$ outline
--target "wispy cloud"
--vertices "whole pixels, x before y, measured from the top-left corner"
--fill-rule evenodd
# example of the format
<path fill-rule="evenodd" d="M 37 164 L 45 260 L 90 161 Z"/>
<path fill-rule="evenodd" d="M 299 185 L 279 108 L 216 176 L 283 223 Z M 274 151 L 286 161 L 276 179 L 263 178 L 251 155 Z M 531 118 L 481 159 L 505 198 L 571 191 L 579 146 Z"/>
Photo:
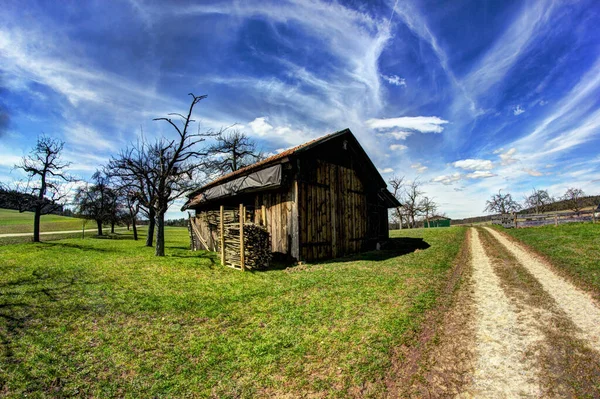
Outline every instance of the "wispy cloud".
<path fill-rule="evenodd" d="M 411 168 L 414 169 L 419 173 L 424 173 L 428 168 L 427 166 L 423 165 L 419 162 L 420 163 L 415 163 L 410 165 Z"/>
<path fill-rule="evenodd" d="M 517 151 L 514 147 L 507 150 L 508 151 L 498 153 L 501 160 L 501 164 L 504 166 L 512 164 L 518 162 L 518 159 L 514 157 Z"/>
<path fill-rule="evenodd" d="M 392 85 L 397 86 L 402 86 L 406 87 L 406 80 L 403 78 L 401 78 L 396 75 L 391 75 L 389 76 L 385 75 L 381 75 L 382 78 L 387 82 Z"/>
<path fill-rule="evenodd" d="M 395 144 L 393 144 L 389 146 L 390 150 L 395 151 L 403 151 L 407 149 L 408 147 L 405 145 Z"/>
<path fill-rule="evenodd" d="M 441 183 L 445 185 L 450 185 L 461 180 L 463 176 L 459 173 L 453 173 L 455 174 L 448 175 L 444 175 L 438 176 L 432 179 L 432 182 L 439 183 Z"/>
<path fill-rule="evenodd" d="M 489 170 L 493 169 L 493 165 L 492 161 L 488 160 L 480 159 L 464 159 L 466 160 L 461 160 L 453 162 L 452 165 L 457 168 L 460 168 L 466 170 Z"/>
<path fill-rule="evenodd" d="M 497 176 L 497 175 L 489 171 L 474 171 L 474 172 L 467 174 L 466 175 L 467 178 L 472 179 L 480 179 L 489 178 Z"/>
<path fill-rule="evenodd" d="M 525 110 L 520 106 L 522 105 L 517 105 L 517 106 L 513 108 L 513 113 L 516 117 L 517 116 L 525 112 Z"/>
<path fill-rule="evenodd" d="M 409 117 L 387 118 L 378 119 L 374 118 L 366 121 L 366 125 L 372 129 L 381 130 L 398 128 L 401 129 L 407 129 L 423 133 L 441 133 L 444 129 L 443 125 L 449 122 L 436 116 L 418 116 L 416 117 Z"/>

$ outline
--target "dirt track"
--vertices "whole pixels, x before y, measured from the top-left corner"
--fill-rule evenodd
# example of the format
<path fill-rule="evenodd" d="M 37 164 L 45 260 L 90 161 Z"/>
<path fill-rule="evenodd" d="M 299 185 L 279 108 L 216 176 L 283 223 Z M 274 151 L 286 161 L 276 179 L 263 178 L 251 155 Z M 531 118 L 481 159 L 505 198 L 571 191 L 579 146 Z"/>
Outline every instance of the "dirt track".
<path fill-rule="evenodd" d="M 498 398 L 507 397 L 600 397 L 600 306 L 589 295 L 555 273 L 549 264 L 495 229 L 471 229 L 470 237 L 472 274 L 469 286 L 465 287 L 471 291 L 470 314 L 475 331 L 470 344 L 464 349 L 472 353 L 471 379 L 463 388 L 459 396 Z"/>

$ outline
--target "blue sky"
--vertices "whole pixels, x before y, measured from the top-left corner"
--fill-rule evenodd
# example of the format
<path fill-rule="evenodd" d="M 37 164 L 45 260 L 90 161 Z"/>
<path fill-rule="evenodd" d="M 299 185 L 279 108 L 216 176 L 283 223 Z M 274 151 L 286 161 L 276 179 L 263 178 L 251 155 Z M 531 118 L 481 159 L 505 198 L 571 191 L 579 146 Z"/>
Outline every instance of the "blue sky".
<path fill-rule="evenodd" d="M 21 177 L 12 167 L 43 131 L 65 141 L 65 157 L 73 162 L 72 173 L 86 179 L 112 154 L 135 139 L 143 128 L 145 137 L 173 134 L 167 127 L 151 119 L 187 109 L 189 92 L 208 95 L 194 114 L 205 129 L 237 124 L 267 152 L 273 152 L 349 126 L 387 179 L 395 174 L 422 181 L 424 191 L 440 204 L 440 210 L 455 218 L 480 215 L 489 196 L 500 189 L 521 198 L 535 186 L 560 196 L 569 185 L 579 187 L 589 194 L 600 194 L 600 6 L 594 1 L 388 1 L 370 2 L 295 1 L 173 2 L 131 1 L 41 2 L 8 0 L 0 10 L 0 108 L 0 128 L 0 181 L 10 181 Z M 174 207 L 168 216 L 181 217 Z"/>

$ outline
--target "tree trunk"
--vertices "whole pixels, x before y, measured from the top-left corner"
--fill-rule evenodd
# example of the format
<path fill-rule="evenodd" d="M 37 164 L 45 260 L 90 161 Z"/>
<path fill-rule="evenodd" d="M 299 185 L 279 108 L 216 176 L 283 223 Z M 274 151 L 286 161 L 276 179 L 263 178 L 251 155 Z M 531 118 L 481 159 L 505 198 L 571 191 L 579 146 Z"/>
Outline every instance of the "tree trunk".
<path fill-rule="evenodd" d="M 156 241 L 155 256 L 165 256 L 164 247 L 164 216 L 165 212 L 160 211 L 157 216 L 157 226 Z"/>
<path fill-rule="evenodd" d="M 37 206 L 36 205 L 34 216 L 34 227 L 33 242 L 40 242 L 40 229 L 41 211 L 41 207 Z"/>
<path fill-rule="evenodd" d="M 97 228 L 98 236 L 102 236 L 103 235 L 102 228 L 102 220 L 96 220 L 97 224 Z"/>
<path fill-rule="evenodd" d="M 137 222 L 135 216 L 132 218 L 132 222 L 133 236 L 135 241 L 139 240 L 138 239 L 137 229 L 136 222 Z"/>
<path fill-rule="evenodd" d="M 111 222 L 111 234 L 114 234 L 115 233 L 114 228 L 115 230 L 115 223 L 113 222 Z"/>
<path fill-rule="evenodd" d="M 155 213 L 154 209 L 150 208 L 148 213 L 149 221 L 147 236 L 146 242 L 146 246 L 151 247 L 153 246 L 153 242 L 155 226 Z"/>

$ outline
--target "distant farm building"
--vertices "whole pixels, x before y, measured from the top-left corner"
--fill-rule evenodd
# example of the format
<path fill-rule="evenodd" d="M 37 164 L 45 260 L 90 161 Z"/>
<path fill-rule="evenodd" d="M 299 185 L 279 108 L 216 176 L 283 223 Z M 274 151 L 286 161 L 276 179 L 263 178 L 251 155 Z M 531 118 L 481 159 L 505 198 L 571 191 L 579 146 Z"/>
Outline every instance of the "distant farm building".
<path fill-rule="evenodd" d="M 428 221 L 424 221 L 424 227 L 426 228 L 443 227 L 450 227 L 451 223 L 451 219 L 446 217 L 440 216 L 436 216 L 429 218 L 429 220 Z"/>
<path fill-rule="evenodd" d="M 236 257 L 239 245 L 230 240 L 234 249 L 227 249 L 228 244 L 220 232 L 226 230 L 222 223 L 229 223 L 236 228 L 244 228 L 244 222 L 263 227 L 269 234 L 271 253 L 288 260 L 309 261 L 332 258 L 376 248 L 377 244 L 388 239 L 388 209 L 401 205 L 386 188 L 385 182 L 351 131 L 346 129 L 303 144 L 222 177 L 193 192 L 182 209 L 195 210 L 195 216 L 190 218 L 192 245 L 193 249 L 206 249 L 219 252 L 226 258 Z M 237 260 L 230 265 L 239 267 Z"/>

